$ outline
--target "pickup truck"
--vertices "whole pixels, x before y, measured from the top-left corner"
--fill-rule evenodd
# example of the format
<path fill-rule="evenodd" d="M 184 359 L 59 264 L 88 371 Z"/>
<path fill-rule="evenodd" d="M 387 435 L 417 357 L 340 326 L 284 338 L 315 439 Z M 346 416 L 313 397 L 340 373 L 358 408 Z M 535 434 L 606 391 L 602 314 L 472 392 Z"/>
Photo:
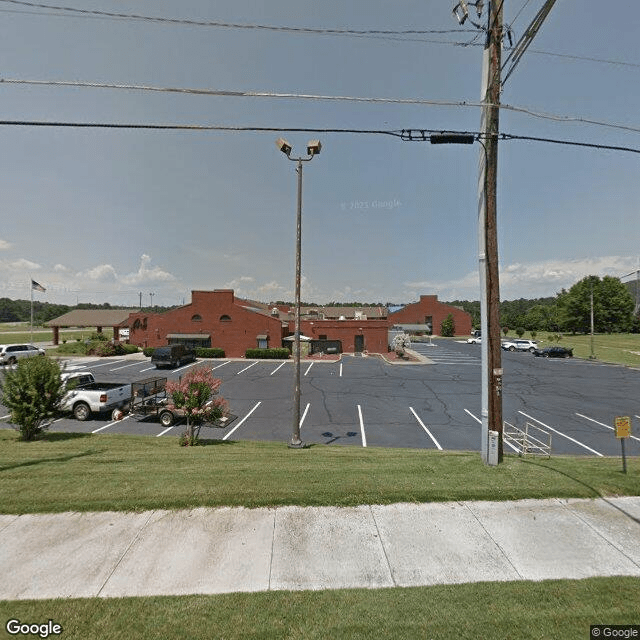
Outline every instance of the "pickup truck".
<path fill-rule="evenodd" d="M 72 412 L 76 419 L 83 421 L 87 420 L 93 413 L 101 414 L 124 408 L 129 404 L 131 396 L 131 384 L 101 382 L 97 383 L 91 371 L 79 371 L 63 372 L 61 376 L 67 391 L 60 403 L 60 410 L 66 412 Z"/>

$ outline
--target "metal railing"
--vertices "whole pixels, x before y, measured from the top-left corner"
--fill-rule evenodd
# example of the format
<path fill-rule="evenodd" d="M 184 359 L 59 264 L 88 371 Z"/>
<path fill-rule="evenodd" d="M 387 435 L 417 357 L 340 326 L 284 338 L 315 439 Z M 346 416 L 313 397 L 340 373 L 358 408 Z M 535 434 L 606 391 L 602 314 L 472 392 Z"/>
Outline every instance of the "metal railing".
<path fill-rule="evenodd" d="M 505 421 L 503 428 L 503 439 L 504 443 L 510 446 L 520 455 L 536 455 L 550 457 L 551 453 L 552 438 L 551 433 L 533 424 L 526 422 L 523 430 L 522 429 Z"/>

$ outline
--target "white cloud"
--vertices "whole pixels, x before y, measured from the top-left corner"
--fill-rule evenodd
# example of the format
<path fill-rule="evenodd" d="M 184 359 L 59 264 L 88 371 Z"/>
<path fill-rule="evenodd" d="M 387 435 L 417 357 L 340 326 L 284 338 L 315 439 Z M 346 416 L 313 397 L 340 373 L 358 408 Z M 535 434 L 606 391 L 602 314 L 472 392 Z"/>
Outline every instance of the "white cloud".
<path fill-rule="evenodd" d="M 12 244 L 0 238 L 0 250 L 7 250 L 7 249 L 11 248 Z"/>
<path fill-rule="evenodd" d="M 172 274 L 156 266 L 151 266 L 151 258 L 148 254 L 143 254 L 140 259 L 140 265 L 137 272 L 128 274 L 121 279 L 124 284 L 135 286 L 162 283 L 170 283 L 178 280 Z"/>
<path fill-rule="evenodd" d="M 108 264 L 103 264 L 77 274 L 77 278 L 81 280 L 87 278 L 93 281 L 100 282 L 115 282 L 117 279 L 117 274 L 113 266 Z"/>
<path fill-rule="evenodd" d="M 627 256 L 600 256 L 569 260 L 558 259 L 532 263 L 515 263 L 501 267 L 500 273 L 500 296 L 502 300 L 554 296 L 563 289 L 567 289 L 586 276 L 591 275 L 620 277 L 635 270 L 638 258 Z M 446 281 L 424 281 L 403 283 L 408 293 L 415 298 L 420 294 L 436 293 L 443 300 L 463 299 L 476 300 L 480 297 L 479 275 L 475 270 L 459 278 Z"/>

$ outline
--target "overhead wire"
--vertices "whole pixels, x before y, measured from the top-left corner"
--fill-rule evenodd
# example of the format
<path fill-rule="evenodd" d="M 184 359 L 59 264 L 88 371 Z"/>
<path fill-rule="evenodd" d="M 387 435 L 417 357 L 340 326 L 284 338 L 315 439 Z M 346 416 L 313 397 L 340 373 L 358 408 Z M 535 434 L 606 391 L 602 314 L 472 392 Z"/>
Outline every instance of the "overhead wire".
<path fill-rule="evenodd" d="M 459 131 L 436 129 L 409 128 L 398 130 L 341 128 L 293 127 L 280 126 L 275 127 L 184 124 L 124 123 L 17 120 L 0 120 L 0 126 L 35 127 L 68 128 L 94 128 L 111 129 L 197 131 L 295 133 L 385 135 L 411 142 L 430 142 L 430 134 L 439 134 L 446 133 L 458 135 L 472 135 L 478 141 L 487 138 L 488 134 L 479 132 Z M 502 141 L 514 140 L 531 141 L 612 151 L 620 151 L 640 154 L 640 148 L 539 137 L 501 133 L 497 135 Z"/>
<path fill-rule="evenodd" d="M 408 37 L 414 35 L 461 33 L 478 34 L 476 29 L 427 29 L 421 30 L 413 29 L 397 30 L 333 29 L 308 28 L 258 24 L 197 20 L 178 18 L 173 18 L 82 9 L 41 3 L 29 2 L 25 0 L 0 0 L 0 2 L 37 9 L 47 9 L 51 12 L 33 11 L 29 12 L 16 10 L 0 9 L 1 12 L 25 13 L 29 15 L 41 15 L 67 17 L 99 18 L 119 20 L 132 20 L 190 26 L 239 29 L 255 29 L 316 35 L 346 36 L 403 42 L 407 42 L 446 45 L 458 47 L 485 46 L 474 41 L 458 41 Z M 605 59 L 594 57 L 545 51 L 537 49 L 528 49 L 529 53 L 551 56 L 573 60 L 623 66 L 640 69 L 640 63 Z M 511 23 L 511 26 L 529 1 L 527 1 Z M 509 51 L 511 47 L 504 47 L 505 51 Z"/>
<path fill-rule="evenodd" d="M 479 108 L 488 104 L 478 101 L 456 101 L 421 98 L 400 98 L 343 96 L 320 94 L 305 94 L 285 92 L 247 91 L 216 89 L 205 89 L 181 87 L 163 87 L 157 86 L 77 81 L 35 80 L 8 78 L 0 78 L 0 84 L 97 88 L 105 89 L 173 93 L 207 96 L 259 98 L 354 102 L 359 103 L 421 105 L 443 107 Z M 575 123 L 640 133 L 640 127 L 609 122 L 578 116 L 559 115 L 535 110 L 526 107 L 501 103 L 497 105 L 501 110 L 525 114 L 536 118 L 565 123 Z"/>

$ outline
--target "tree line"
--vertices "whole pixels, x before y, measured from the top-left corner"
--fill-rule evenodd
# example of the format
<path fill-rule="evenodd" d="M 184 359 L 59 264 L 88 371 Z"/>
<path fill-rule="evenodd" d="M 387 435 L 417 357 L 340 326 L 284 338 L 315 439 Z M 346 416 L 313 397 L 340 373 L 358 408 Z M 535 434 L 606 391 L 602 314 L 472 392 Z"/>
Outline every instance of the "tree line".
<path fill-rule="evenodd" d="M 515 330 L 521 328 L 527 331 L 537 331 L 581 333 L 590 333 L 592 304 L 593 299 L 593 324 L 595 333 L 640 332 L 640 317 L 634 314 L 636 303 L 629 287 L 613 276 L 587 276 L 575 284 L 568 290 L 563 289 L 557 296 L 532 299 L 520 299 L 500 302 L 500 321 L 502 327 Z M 480 328 L 480 301 L 456 301 L 449 304 L 461 307 L 472 316 L 473 327 Z"/>

